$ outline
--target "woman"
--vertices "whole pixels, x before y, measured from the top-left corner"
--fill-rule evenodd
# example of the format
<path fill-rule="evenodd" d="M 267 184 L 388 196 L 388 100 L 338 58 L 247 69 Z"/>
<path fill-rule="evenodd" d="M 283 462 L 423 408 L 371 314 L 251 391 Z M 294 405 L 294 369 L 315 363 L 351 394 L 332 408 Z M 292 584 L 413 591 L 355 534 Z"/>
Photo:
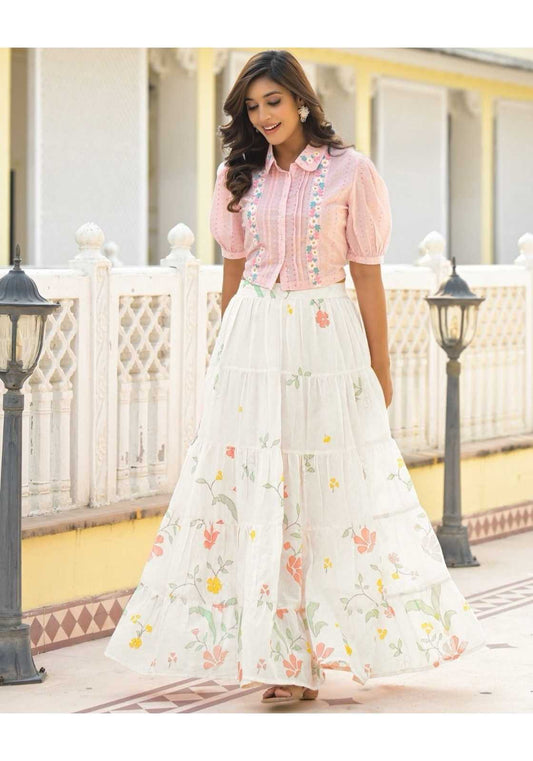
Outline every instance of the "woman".
<path fill-rule="evenodd" d="M 174 674 L 270 685 L 261 698 L 266 702 L 316 698 L 327 668 L 352 671 L 354 681 L 437 666 L 486 645 L 483 629 L 452 580 L 428 516 L 420 504 L 388 422 L 387 410 L 392 398 L 385 297 L 380 270 L 392 229 L 387 187 L 370 159 L 336 137 L 298 61 L 287 51 L 266 51 L 253 56 L 242 69 L 223 107 L 233 120 L 221 129 L 228 155 L 218 168 L 210 218 L 211 230 L 223 253 L 222 322 L 205 379 L 203 415 L 141 579 L 106 649 L 106 655 L 141 673 Z M 349 261 L 361 315 L 345 289 L 344 266 Z"/>

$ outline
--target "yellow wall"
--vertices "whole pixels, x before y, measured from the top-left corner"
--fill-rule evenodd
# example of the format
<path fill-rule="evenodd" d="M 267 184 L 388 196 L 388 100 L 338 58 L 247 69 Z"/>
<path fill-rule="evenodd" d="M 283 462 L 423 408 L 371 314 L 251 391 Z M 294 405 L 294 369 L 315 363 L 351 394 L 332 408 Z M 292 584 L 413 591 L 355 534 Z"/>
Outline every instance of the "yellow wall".
<path fill-rule="evenodd" d="M 10 206 L 9 199 L 10 177 L 10 107 L 11 97 L 10 92 L 11 70 L 11 53 L 9 48 L 0 48 L 0 265 L 9 264 L 9 217 Z"/>
<path fill-rule="evenodd" d="M 28 610 L 45 605 L 79 599 L 84 597 L 132 587 L 137 584 L 161 520 L 161 515 L 155 517 L 135 520 L 25 539 L 22 544 L 22 609 Z"/>
<path fill-rule="evenodd" d="M 216 118 L 215 107 L 216 97 L 215 84 L 214 61 L 215 49 L 198 49 L 197 90 L 197 201 L 197 225 L 196 256 L 205 264 L 211 264 L 215 262 L 214 241 L 209 230 L 209 213 L 215 177 L 215 124 Z"/>
<path fill-rule="evenodd" d="M 463 517 L 503 506 L 513 505 L 525 501 L 531 500 L 533 492 L 533 471 L 531 467 L 533 448 L 525 448 L 481 456 L 461 459 L 461 496 Z M 440 522 L 442 518 L 444 487 L 444 471 L 443 462 L 432 466 L 424 466 L 411 469 L 410 473 L 420 502 L 433 522 Z"/>
<path fill-rule="evenodd" d="M 490 264 L 494 262 L 493 243 L 493 219 L 494 207 L 493 203 L 494 191 L 494 124 L 493 120 L 494 106 L 494 96 L 488 92 L 483 92 L 481 98 L 481 230 L 481 264 Z"/>
<path fill-rule="evenodd" d="M 46 605 L 78 600 L 82 598 L 136 587 L 163 516 L 157 516 L 147 519 L 132 520 L 53 535 L 24 539 L 22 549 L 22 610 L 26 611 Z M 533 491 L 533 474 L 530 466 L 533 453 L 533 448 L 503 452 L 485 456 L 462 459 L 462 511 L 463 517 L 501 506 L 514 504 L 531 499 Z M 442 521 L 443 486 L 443 463 L 410 468 L 409 472 L 420 503 L 435 524 Z"/>

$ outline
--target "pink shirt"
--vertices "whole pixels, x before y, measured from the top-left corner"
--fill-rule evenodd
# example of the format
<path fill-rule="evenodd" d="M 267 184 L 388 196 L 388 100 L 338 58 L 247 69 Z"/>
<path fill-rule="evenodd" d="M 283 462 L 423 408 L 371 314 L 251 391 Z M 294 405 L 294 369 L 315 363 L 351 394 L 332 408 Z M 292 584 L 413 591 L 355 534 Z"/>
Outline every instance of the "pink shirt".
<path fill-rule="evenodd" d="M 327 285 L 340 281 L 345 276 L 344 267 L 347 261 L 382 264 L 391 236 L 391 215 L 388 190 L 370 158 L 352 148 L 341 151 L 332 149 L 337 155 L 328 156 L 326 144 L 317 149 L 309 144 L 286 171 L 278 167 L 270 143 L 264 167 L 252 173 L 252 186 L 241 199 L 238 214 L 225 209 L 232 195 L 225 186 L 226 166 L 223 160 L 218 167 L 210 215 L 210 229 L 225 258 L 246 258 L 243 278 L 271 289 L 279 273 L 281 287 L 286 290 L 298 290 Z"/>

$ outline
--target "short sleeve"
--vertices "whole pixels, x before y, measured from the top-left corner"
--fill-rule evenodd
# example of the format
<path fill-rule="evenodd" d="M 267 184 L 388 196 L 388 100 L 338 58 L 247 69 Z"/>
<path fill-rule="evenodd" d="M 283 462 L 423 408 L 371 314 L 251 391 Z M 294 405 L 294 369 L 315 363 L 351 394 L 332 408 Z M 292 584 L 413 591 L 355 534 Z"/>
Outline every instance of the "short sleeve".
<path fill-rule="evenodd" d="M 243 258 L 247 256 L 244 250 L 244 231 L 242 225 L 242 217 L 240 212 L 233 213 L 227 210 L 227 206 L 232 197 L 231 192 L 225 187 L 225 181 L 227 170 L 225 162 L 221 162 L 217 169 L 217 175 L 212 200 L 210 215 L 210 230 L 216 241 L 220 244 L 223 257 L 231 259 Z"/>
<path fill-rule="evenodd" d="M 358 159 L 352 184 L 350 189 L 346 227 L 346 236 L 348 245 L 347 260 L 369 264 L 381 264 L 384 260 L 384 256 L 390 241 L 392 222 L 389 195 L 385 182 L 378 172 L 371 159 L 361 154 Z"/>

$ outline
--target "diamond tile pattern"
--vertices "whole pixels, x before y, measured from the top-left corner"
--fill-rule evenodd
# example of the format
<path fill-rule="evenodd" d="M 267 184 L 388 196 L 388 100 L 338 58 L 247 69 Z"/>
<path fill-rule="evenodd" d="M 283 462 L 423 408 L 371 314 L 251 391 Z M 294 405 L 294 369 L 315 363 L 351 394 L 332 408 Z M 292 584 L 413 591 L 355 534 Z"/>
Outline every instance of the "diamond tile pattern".
<path fill-rule="evenodd" d="M 517 505 L 499 508 L 482 515 L 465 517 L 462 523 L 467 527 L 469 542 L 474 544 L 491 539 L 502 538 L 511 534 L 533 529 L 533 501 Z"/>
<path fill-rule="evenodd" d="M 60 647 L 75 644 L 92 639 L 111 635 L 133 591 L 133 589 L 105 595 L 99 598 L 90 598 L 70 603 L 42 608 L 24 612 L 22 622 L 29 625 L 32 648 L 32 654 L 40 653 Z"/>

